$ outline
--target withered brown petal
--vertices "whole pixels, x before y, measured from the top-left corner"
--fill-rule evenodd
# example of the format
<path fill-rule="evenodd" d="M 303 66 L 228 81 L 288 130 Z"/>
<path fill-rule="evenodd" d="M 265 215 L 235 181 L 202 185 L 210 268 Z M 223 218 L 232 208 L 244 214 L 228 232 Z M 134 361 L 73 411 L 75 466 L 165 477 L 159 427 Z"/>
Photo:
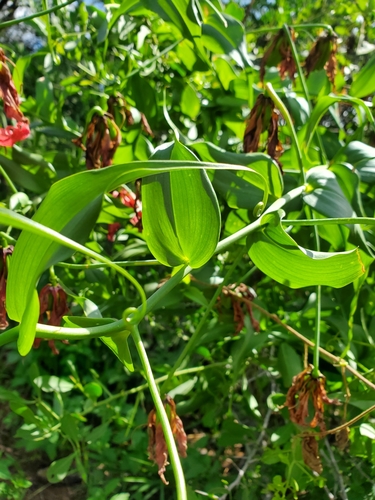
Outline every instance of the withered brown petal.
<path fill-rule="evenodd" d="M 348 447 L 350 429 L 349 427 L 345 427 L 338 431 L 335 435 L 335 443 L 338 448 L 342 451 L 343 451 Z"/>
<path fill-rule="evenodd" d="M 319 454 L 318 442 L 313 435 L 304 435 L 302 438 L 302 454 L 304 462 L 310 469 L 314 471 L 318 474 L 322 473 L 323 469 L 321 461 Z"/>

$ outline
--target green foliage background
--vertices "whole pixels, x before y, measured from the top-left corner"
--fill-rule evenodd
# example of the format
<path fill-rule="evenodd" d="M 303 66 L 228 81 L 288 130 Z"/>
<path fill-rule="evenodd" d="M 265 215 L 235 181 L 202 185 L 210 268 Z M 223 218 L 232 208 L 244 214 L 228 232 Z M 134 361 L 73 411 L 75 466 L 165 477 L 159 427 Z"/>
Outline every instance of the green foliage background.
<path fill-rule="evenodd" d="M 172 169 L 172 162 L 202 161 L 218 197 L 221 225 L 215 211 L 201 213 L 198 190 L 184 183 L 182 169 L 167 174 L 179 179 L 177 199 L 189 198 L 190 219 L 180 205 L 182 225 L 180 240 L 195 243 L 197 235 L 207 234 L 217 222 L 221 241 L 262 219 L 262 228 L 212 252 L 217 242 L 212 235 L 198 244 L 210 254 L 191 273 L 153 307 L 139 326 L 155 376 L 161 385 L 179 358 L 176 374 L 162 386 L 175 400 L 189 438 L 188 457 L 182 460 L 190 500 L 201 498 L 251 499 L 338 498 L 354 500 L 374 498 L 375 427 L 371 413 L 352 425 L 347 449 L 338 451 L 331 435 L 319 441 L 324 472 L 317 477 L 303 462 L 298 426 L 290 422 L 287 409 L 280 409 L 294 376 L 303 369 L 304 343 L 253 307 L 261 331 L 256 332 L 248 314 L 239 332 L 229 294 L 212 299 L 219 284 L 245 284 L 256 292 L 255 303 L 313 341 L 318 315 L 322 347 L 338 358 L 342 358 L 374 385 L 375 297 L 373 289 L 375 152 L 372 101 L 375 90 L 375 6 L 373 1 L 250 2 L 250 6 L 212 0 L 128 0 L 121 3 L 72 4 L 13 27 L 0 22 L 0 44 L 14 64 L 13 78 L 24 99 L 21 109 L 31 122 L 31 139 L 0 152 L 0 164 L 18 189 L 14 194 L 1 176 L 0 194 L 3 206 L 30 219 L 48 196 L 36 220 L 60 232 L 78 210 L 77 226 L 63 233 L 112 261 L 136 261 L 127 270 L 141 285 L 149 298 L 175 270 L 151 261 L 153 244 L 129 222 L 134 212 L 109 194 L 119 178 L 135 191 L 135 179 L 151 174 L 151 168 Z M 162 485 L 155 466 L 147 458 L 147 415 L 153 406 L 135 348 L 129 341 L 134 366 L 121 364 L 97 337 L 58 345 L 61 354 L 54 358 L 46 342 L 22 358 L 15 343 L 2 342 L 0 377 L 0 498 L 78 498 L 108 500 L 175 499 L 175 485 L 171 469 L 167 474 L 170 486 Z M 292 129 L 282 109 L 279 135 L 285 151 L 280 160 L 285 174 L 263 151 L 243 155 L 242 142 L 249 113 L 263 89 L 259 81 L 259 63 L 272 33 L 286 23 L 297 27 L 296 49 L 301 63 L 321 31 L 333 29 L 339 37 L 338 70 L 333 90 L 324 70 L 313 72 L 306 81 L 281 80 L 275 67 L 267 68 L 265 79 L 291 115 Z M 127 307 L 139 306 L 139 294 L 133 284 L 113 269 L 80 254 L 62 253 L 54 261 L 54 273 L 70 296 L 70 317 L 120 318 Z M 69 177 L 85 170 L 85 156 L 71 141 L 81 135 L 94 105 L 106 109 L 108 97 L 121 92 L 136 122 L 122 127 L 122 142 L 115 155 L 113 168 Z M 38 291 L 52 278 L 38 250 L 42 238 L 25 232 L 17 250 L 20 256 L 7 299 L 19 322 L 39 274 Z M 375 389 L 346 371 L 351 396 L 344 417 L 344 405 L 326 408 L 327 428 L 333 428 L 375 405 Z M 345 402 L 345 383 L 340 369 L 324 357 L 320 364 L 330 396 Z M 258 219 L 262 199 L 267 207 L 303 183 L 301 161 L 307 184 L 280 212 Z M 303 248 L 341 255 L 296 265 L 297 244 Z M 18 240 L 20 230 L 8 221 L 0 215 L 2 245 Z M 281 220 L 345 218 L 351 223 L 313 226 Z M 285 255 L 275 245 L 261 246 L 270 237 L 295 242 Z M 145 194 L 150 221 L 161 202 L 151 190 Z M 114 244 L 107 240 L 108 223 L 121 222 Z M 55 6 L 44 2 L 33 5 L 24 15 Z M 145 115 L 155 137 L 142 129 L 141 112 Z M 195 333 L 196 342 L 182 359 L 181 354 Z M 190 220 L 196 221 L 195 229 L 183 232 Z M 367 217 L 359 224 L 352 223 L 356 217 Z M 231 164 L 231 171 L 218 164 Z M 149 164 L 151 155 L 159 164 Z"/>

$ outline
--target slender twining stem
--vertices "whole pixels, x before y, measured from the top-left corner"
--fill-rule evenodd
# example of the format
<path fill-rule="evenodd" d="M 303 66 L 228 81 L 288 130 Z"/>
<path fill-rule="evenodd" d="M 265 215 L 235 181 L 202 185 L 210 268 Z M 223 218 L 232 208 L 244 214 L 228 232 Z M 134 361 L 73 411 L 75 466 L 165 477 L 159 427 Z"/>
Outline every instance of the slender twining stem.
<path fill-rule="evenodd" d="M 318 378 L 320 374 L 319 369 L 320 348 L 321 314 L 321 285 L 317 285 L 316 290 L 316 315 L 315 324 L 314 341 L 313 364 L 314 367 L 312 373 L 312 377 Z"/>
<path fill-rule="evenodd" d="M 292 119 L 286 107 L 282 101 L 273 88 L 272 83 L 267 83 L 265 87 L 267 93 L 281 113 L 287 124 L 295 146 L 296 150 L 298 163 L 300 171 L 301 177 L 302 182 L 305 183 L 306 181 L 305 173 L 303 164 L 303 160 L 302 151 L 300 147 L 298 139 L 293 123 Z"/>
<path fill-rule="evenodd" d="M 241 259 L 243 254 L 241 249 L 237 256 L 228 270 L 221 284 L 217 288 L 206 309 L 202 317 L 193 334 L 185 346 L 174 365 L 170 371 L 166 380 L 161 388 L 161 395 L 167 392 L 169 383 L 172 378 L 185 359 L 189 356 L 197 343 L 202 329 L 206 321 L 217 301 L 217 299 L 220 294 L 223 287 L 227 284 L 230 277 Z"/>
<path fill-rule="evenodd" d="M 187 494 L 184 475 L 178 453 L 172 430 L 170 426 L 169 420 L 159 393 L 147 355 L 146 350 L 143 343 L 137 325 L 129 325 L 131 333 L 133 339 L 139 356 L 144 370 L 144 374 L 156 409 L 157 415 L 162 427 L 172 467 L 176 483 L 177 499 L 180 500 L 187 500 Z"/>
<path fill-rule="evenodd" d="M 39 17 L 52 13 L 61 9 L 71 4 L 77 0 L 68 0 L 68 1 L 64 3 L 42 11 L 38 12 L 22 18 L 19 18 L 0 23 L 0 29 L 7 28 L 14 25 L 29 21 L 35 18 Z"/>
<path fill-rule="evenodd" d="M 305 219 L 291 220 L 285 219 L 281 220 L 282 225 L 305 226 L 333 225 L 352 224 L 371 225 L 375 225 L 375 218 L 365 217 L 352 217 L 348 218 L 340 218 L 318 219 Z"/>
<path fill-rule="evenodd" d="M 306 23 L 308 24 L 304 24 L 290 25 L 291 28 L 295 30 L 312 29 L 318 29 L 318 28 L 326 30 L 333 34 L 333 30 L 332 26 L 326 24 L 320 23 Z M 248 33 L 251 34 L 258 34 L 275 32 L 279 31 L 283 28 L 281 27 L 269 27 L 265 28 L 260 28 L 253 30 L 249 30 Z"/>
<path fill-rule="evenodd" d="M 95 263 L 88 262 L 84 264 L 80 264 L 60 262 L 55 264 L 55 266 L 64 268 L 82 270 L 92 268 L 97 268 L 110 267 L 108 263 L 101 263 L 93 262 Z M 147 260 L 123 261 L 111 261 L 118 266 L 123 267 L 148 266 L 161 265 L 160 262 L 154 259 Z"/>

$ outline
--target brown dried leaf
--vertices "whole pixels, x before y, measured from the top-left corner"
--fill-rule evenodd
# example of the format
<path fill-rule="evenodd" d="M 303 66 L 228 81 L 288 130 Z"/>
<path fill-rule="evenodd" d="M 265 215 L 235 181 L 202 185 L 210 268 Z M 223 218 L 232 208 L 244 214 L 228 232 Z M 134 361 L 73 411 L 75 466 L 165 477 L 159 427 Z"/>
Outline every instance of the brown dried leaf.
<path fill-rule="evenodd" d="M 320 70 L 324 68 L 326 70 L 327 76 L 333 86 L 337 70 L 337 62 L 336 58 L 337 46 L 337 37 L 333 34 L 330 34 L 319 37 L 311 49 L 304 63 L 307 78 L 311 72 L 315 70 Z"/>
<path fill-rule="evenodd" d="M 266 66 L 276 66 L 279 68 L 279 72 L 281 79 L 285 78 L 286 74 L 288 74 L 291 80 L 294 82 L 296 70 L 296 65 L 288 39 L 285 33 L 284 29 L 280 29 L 278 33 L 272 38 L 263 56 L 260 67 L 260 81 L 264 82 L 265 70 Z M 293 29 L 289 28 L 293 41 L 295 40 L 295 33 Z"/>
<path fill-rule="evenodd" d="M 322 473 L 323 469 L 321 461 L 319 454 L 318 442 L 313 435 L 304 435 L 302 438 L 302 454 L 304 462 L 309 468 L 318 474 Z"/>
<path fill-rule="evenodd" d="M 154 137 L 154 134 L 152 130 L 144 113 L 141 113 L 141 122 L 143 131 L 145 132 L 152 137 Z"/>

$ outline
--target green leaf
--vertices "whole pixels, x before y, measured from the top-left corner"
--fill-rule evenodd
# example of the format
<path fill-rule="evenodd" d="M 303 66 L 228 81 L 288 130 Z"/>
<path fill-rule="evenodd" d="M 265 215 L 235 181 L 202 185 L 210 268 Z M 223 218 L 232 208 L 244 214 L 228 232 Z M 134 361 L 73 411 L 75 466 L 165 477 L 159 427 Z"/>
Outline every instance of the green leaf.
<path fill-rule="evenodd" d="M 199 114 L 200 110 L 200 101 L 195 91 L 190 85 L 186 85 L 182 93 L 181 98 L 181 112 L 193 119 Z"/>
<path fill-rule="evenodd" d="M 283 229 L 280 223 L 280 213 L 273 212 L 262 217 L 262 228 L 249 236 L 247 241 L 250 258 L 259 269 L 276 281 L 292 288 L 299 288 L 316 285 L 325 285 L 340 288 L 352 282 L 364 273 L 365 269 L 358 249 L 346 252 L 335 253 L 317 252 L 300 247 Z"/>
<path fill-rule="evenodd" d="M 101 396 L 103 392 L 103 390 L 101 386 L 96 382 L 90 382 L 84 386 L 84 391 L 85 395 L 91 399 L 95 400 Z"/>
<path fill-rule="evenodd" d="M 75 457 L 75 453 L 73 453 L 63 458 L 53 462 L 50 466 L 47 471 L 47 478 L 50 483 L 56 483 L 61 482 L 65 478 L 69 471 L 73 461 Z"/>
<path fill-rule="evenodd" d="M 304 143 L 304 148 L 307 153 L 308 150 L 315 131 L 320 121 L 326 112 L 328 111 L 329 107 L 338 102 L 342 102 L 351 104 L 353 106 L 362 108 L 365 111 L 367 118 L 372 125 L 375 126 L 375 121 L 369 108 L 362 100 L 354 97 L 346 96 L 338 96 L 331 94 L 333 95 L 324 96 L 319 99 L 308 121 L 308 125 L 307 125 Z"/>
<path fill-rule="evenodd" d="M 17 345 L 19 353 L 23 356 L 27 355 L 32 348 L 35 337 L 35 326 L 38 320 L 40 311 L 39 304 L 39 298 L 36 289 L 30 289 L 29 292 L 29 300 L 28 300 L 19 330 L 19 335 Z"/>
<path fill-rule="evenodd" d="M 17 242 L 12 258 L 13 265 L 10 266 L 7 284 L 7 311 L 10 318 L 20 322 L 24 313 L 29 300 L 30 290 L 35 288 L 36 282 L 42 273 L 52 262 L 56 261 L 56 254 L 63 245 L 91 256 L 98 259 L 97 254 L 76 243 L 48 230 L 49 227 L 67 237 L 76 234 L 76 225 L 79 221 L 81 211 L 104 193 L 116 189 L 123 183 L 127 183 L 140 177 L 144 178 L 156 173 L 183 170 L 192 171 L 196 169 L 251 170 L 246 167 L 193 161 L 161 161 L 135 162 L 123 165 L 112 166 L 104 169 L 87 171 L 72 175 L 52 185 L 51 188 L 32 221 L 0 207 L 0 225 L 9 225 L 27 230 L 22 233 Z"/>
<path fill-rule="evenodd" d="M 131 355 L 128 344 L 128 339 L 130 332 L 122 332 L 117 334 L 110 337 L 100 337 L 100 339 L 117 357 L 125 366 L 130 372 L 134 372 L 134 367 Z"/>
<path fill-rule="evenodd" d="M 220 213 L 217 199 L 207 175 L 204 171 L 175 171 L 165 174 L 149 177 L 144 180 L 142 188 L 144 237 L 153 255 L 162 263 L 169 266 L 189 265 L 194 268 L 200 267 L 206 263 L 214 253 L 219 238 L 220 228 Z M 189 150 L 179 143 L 175 143 L 171 155 L 172 159 L 183 159 L 192 160 L 196 158 Z"/>
<path fill-rule="evenodd" d="M 55 376 L 43 375 L 44 376 L 39 376 L 35 378 L 33 382 L 34 382 L 36 386 L 40 388 L 45 392 L 54 392 L 63 393 L 70 392 L 75 386 L 75 384 L 68 380 L 60 378 Z"/>
<path fill-rule="evenodd" d="M 361 69 L 357 75 L 355 76 L 349 92 L 353 97 L 361 98 L 369 95 L 375 92 L 375 55 L 373 55 Z"/>
<path fill-rule="evenodd" d="M 292 383 L 293 377 L 302 371 L 302 367 L 301 356 L 297 354 L 294 348 L 284 342 L 279 346 L 278 357 L 278 367 L 280 372 L 283 379 L 283 383 L 285 387 L 290 387 Z"/>

